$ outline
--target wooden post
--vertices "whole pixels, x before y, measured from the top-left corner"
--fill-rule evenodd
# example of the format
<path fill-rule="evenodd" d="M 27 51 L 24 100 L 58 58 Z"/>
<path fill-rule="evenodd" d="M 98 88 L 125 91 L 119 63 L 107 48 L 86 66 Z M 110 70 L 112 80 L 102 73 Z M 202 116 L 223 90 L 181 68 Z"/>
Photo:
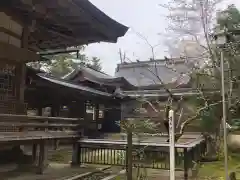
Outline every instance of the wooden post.
<path fill-rule="evenodd" d="M 99 127 L 98 129 L 99 123 L 99 104 L 95 104 L 95 110 L 94 108 L 95 114 L 94 112 L 95 117 L 94 118 L 96 122 L 96 130 L 98 133 Z"/>
<path fill-rule="evenodd" d="M 127 176 L 127 180 L 132 180 L 132 164 L 133 166 L 132 159 L 133 161 L 132 156 L 132 145 L 133 147 L 132 140 L 132 129 L 128 127 L 127 132 L 127 140 L 126 155 L 126 168 Z"/>
<path fill-rule="evenodd" d="M 188 173 L 189 163 L 188 152 L 187 148 L 184 148 L 184 180 L 188 180 Z"/>
<path fill-rule="evenodd" d="M 42 116 L 43 114 L 43 110 L 42 106 L 41 106 L 37 108 L 37 116 Z M 41 128 L 35 128 L 35 130 L 41 130 Z"/>
<path fill-rule="evenodd" d="M 37 111 L 37 115 L 40 116 L 42 116 L 42 107 L 38 107 Z"/>
<path fill-rule="evenodd" d="M 236 173 L 235 172 L 231 172 L 229 175 L 229 180 L 236 180 L 237 178 L 236 177 Z"/>
<path fill-rule="evenodd" d="M 175 127 L 174 116 L 174 112 L 175 111 L 171 110 L 169 112 L 169 141 L 170 147 L 169 145 L 170 151 L 170 180 L 175 180 Z"/>
<path fill-rule="evenodd" d="M 20 79 L 19 86 L 20 84 L 19 95 L 19 100 L 22 102 L 24 102 L 24 98 L 25 86 L 26 69 L 26 65 L 25 63 L 21 63 L 18 68 L 19 68 L 20 74 L 19 81 Z M 30 34 L 29 28 L 26 25 L 23 29 L 22 38 L 22 42 L 21 44 L 22 48 L 27 49 L 28 49 L 29 34 Z"/>
<path fill-rule="evenodd" d="M 47 153 L 46 142 L 44 141 L 43 140 L 40 144 L 40 149 L 38 162 L 38 166 L 37 173 L 39 174 L 43 174 L 44 169 L 47 165 Z"/>
<path fill-rule="evenodd" d="M 55 106 L 53 104 L 51 107 L 51 117 L 56 117 L 56 115 Z"/>
<path fill-rule="evenodd" d="M 81 152 L 81 148 L 80 143 L 76 142 L 75 141 L 73 145 L 72 160 L 71 165 L 74 166 L 79 166 L 81 163 L 80 158 Z"/>
<path fill-rule="evenodd" d="M 37 163 L 36 162 L 37 156 L 37 144 L 33 144 L 32 149 L 32 156 L 33 164 Z"/>

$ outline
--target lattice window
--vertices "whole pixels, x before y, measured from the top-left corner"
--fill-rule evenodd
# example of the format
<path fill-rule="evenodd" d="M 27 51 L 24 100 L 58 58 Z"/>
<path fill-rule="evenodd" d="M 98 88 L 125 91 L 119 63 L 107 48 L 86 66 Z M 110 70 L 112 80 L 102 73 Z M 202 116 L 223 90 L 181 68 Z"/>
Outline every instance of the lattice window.
<path fill-rule="evenodd" d="M 5 101 L 14 100 L 15 98 L 15 86 L 16 70 L 16 66 L 7 64 L 0 64 L 0 101 Z"/>
<path fill-rule="evenodd" d="M 18 84 L 16 74 L 16 66 L 14 65 L 7 64 L 1 63 L 0 66 L 0 113 L 12 114 L 16 114 L 25 112 L 26 110 L 26 105 L 18 100 L 16 97 L 16 89 L 19 88 L 17 84 Z"/>

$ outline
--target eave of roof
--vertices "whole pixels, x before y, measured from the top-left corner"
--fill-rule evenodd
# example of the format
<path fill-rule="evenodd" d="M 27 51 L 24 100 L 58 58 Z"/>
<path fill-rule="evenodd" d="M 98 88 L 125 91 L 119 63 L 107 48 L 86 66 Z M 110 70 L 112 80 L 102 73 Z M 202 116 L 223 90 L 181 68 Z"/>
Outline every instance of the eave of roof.
<path fill-rule="evenodd" d="M 64 48 L 97 42 L 105 41 L 106 42 L 116 42 L 119 37 L 124 36 L 128 29 L 127 27 L 115 21 L 98 9 L 90 2 L 87 0 L 52 0 L 48 1 L 44 0 L 40 1 L 36 0 L 29 1 L 21 0 L 10 0 L 6 1 L 0 1 L 0 6 L 3 8 L 4 12 L 13 17 L 22 23 L 31 27 L 35 23 L 34 30 L 30 34 L 29 43 L 30 49 L 35 51 Z"/>
<path fill-rule="evenodd" d="M 122 94 L 126 96 L 133 97 L 167 97 L 170 95 L 164 90 L 137 90 L 135 91 L 123 91 Z M 199 95 L 200 93 L 197 89 L 189 88 L 184 88 L 180 89 L 171 89 L 170 91 L 174 96 L 178 97 L 182 96 L 186 97 L 190 96 Z M 206 93 L 221 93 L 219 92 L 221 91 L 212 89 L 213 90 L 206 90 Z"/>
<path fill-rule="evenodd" d="M 90 68 L 85 67 L 81 67 L 81 68 L 74 70 L 62 78 L 65 80 L 72 81 L 73 81 L 79 73 L 82 73 L 86 81 L 87 80 L 95 83 L 102 84 L 112 86 L 125 86 L 131 89 L 135 89 L 125 78 L 121 77 L 114 77 L 109 75 L 102 72 L 97 71 Z"/>
<path fill-rule="evenodd" d="M 112 97 L 113 95 L 109 93 L 104 92 L 97 90 L 96 90 L 92 88 L 80 85 L 75 85 L 77 84 L 70 83 L 61 79 L 56 79 L 58 78 L 51 77 L 45 74 L 38 74 L 39 77 L 52 83 L 62 86 L 69 88 L 71 88 L 82 91 L 91 93 L 92 94 L 108 97 Z"/>

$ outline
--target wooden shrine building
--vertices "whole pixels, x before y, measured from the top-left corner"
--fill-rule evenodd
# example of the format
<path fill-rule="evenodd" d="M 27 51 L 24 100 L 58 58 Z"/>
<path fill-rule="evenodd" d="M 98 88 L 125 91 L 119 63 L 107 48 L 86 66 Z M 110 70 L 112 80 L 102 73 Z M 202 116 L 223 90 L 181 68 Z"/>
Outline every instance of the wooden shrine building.
<path fill-rule="evenodd" d="M 115 21 L 102 12 L 87 0 L 8 0 L 6 1 L 0 1 L 0 81 L 0 113 L 1 121 L 0 142 L 1 146 L 0 153 L 1 159 L 9 158 L 21 165 L 24 156 L 20 149 L 20 145 L 27 144 L 32 146 L 32 155 L 34 163 L 38 159 L 37 167 L 39 173 L 42 173 L 45 166 L 46 154 L 46 142 L 64 139 L 71 139 L 76 143 L 80 136 L 80 130 L 84 125 L 81 120 L 82 113 L 74 114 L 79 111 L 74 110 L 68 118 L 61 117 L 57 117 L 58 113 L 55 106 L 60 105 L 58 99 L 52 99 L 57 96 L 49 96 L 54 93 L 61 94 L 61 102 L 67 103 L 77 97 L 84 97 L 85 99 L 95 97 L 100 101 L 107 99 L 111 101 L 111 94 L 96 91 L 82 87 L 44 75 L 34 76 L 38 78 L 36 88 L 41 88 L 37 92 L 44 92 L 46 100 L 31 101 L 32 97 L 31 92 L 32 85 L 26 89 L 26 85 L 31 84 L 26 77 L 26 62 L 41 61 L 40 52 L 51 50 L 65 49 L 69 47 L 77 46 L 102 41 L 115 43 L 119 37 L 124 36 L 128 28 Z M 54 117 L 32 116 L 27 115 L 28 106 L 38 107 L 42 105 L 49 105 L 51 99 L 54 103 L 52 108 Z M 3 148 L 11 148 L 9 156 L 1 152 Z M 79 160 L 73 155 L 73 164 Z M 39 146 L 40 152 L 38 158 L 36 152 Z M 71 104 L 73 109 L 78 107 Z M 77 146 L 75 146 L 74 152 L 77 151 Z M 48 91 L 42 87 L 48 87 Z M 79 109 L 83 111 L 84 107 Z"/>
<path fill-rule="evenodd" d="M 168 99 L 170 95 L 169 92 L 173 95 L 176 103 L 181 97 L 184 97 L 184 101 L 189 96 L 198 94 L 198 91 L 193 90 L 190 77 L 183 74 L 189 72 L 188 68 L 185 64 L 184 60 L 180 59 L 175 59 L 172 67 L 168 61 L 164 59 L 159 60 L 155 60 L 134 62 L 129 63 L 125 62 L 118 64 L 116 69 L 115 76 L 124 78 L 135 88 L 129 89 L 121 88 L 120 91 L 123 95 L 130 97 L 131 101 L 129 101 L 122 103 L 122 119 L 149 119 L 155 121 L 159 124 L 166 120 L 165 114 L 164 110 Z M 160 124 L 159 131 L 162 132 L 166 132 L 166 128 Z M 174 101 L 172 105 L 175 105 Z"/>
<path fill-rule="evenodd" d="M 108 77 L 109 82 L 111 77 L 102 73 L 86 67 L 79 69 L 74 77 L 72 73 L 62 78 L 58 78 L 34 69 L 30 67 L 27 67 L 27 74 L 25 96 L 25 100 L 28 104 L 28 108 L 37 109 L 38 111 L 38 115 L 42 115 L 42 109 L 46 107 L 51 107 L 51 115 L 49 116 L 55 117 L 57 116 L 75 118 L 84 118 L 84 120 L 97 130 L 98 134 L 91 131 L 90 135 L 98 136 L 103 133 L 120 132 L 120 128 L 115 121 L 120 121 L 121 117 L 121 103 L 127 100 L 127 97 L 121 96 L 114 94 L 119 78 L 117 78 L 115 83 L 112 77 L 112 84 L 107 84 L 107 83 L 100 85 L 100 81 L 92 81 L 89 74 L 82 74 L 84 69 L 96 74 L 97 75 L 101 74 Z M 84 80 L 78 81 L 78 73 L 84 79 L 88 79 L 88 82 L 84 82 Z M 87 108 L 91 108 L 89 114 Z"/>

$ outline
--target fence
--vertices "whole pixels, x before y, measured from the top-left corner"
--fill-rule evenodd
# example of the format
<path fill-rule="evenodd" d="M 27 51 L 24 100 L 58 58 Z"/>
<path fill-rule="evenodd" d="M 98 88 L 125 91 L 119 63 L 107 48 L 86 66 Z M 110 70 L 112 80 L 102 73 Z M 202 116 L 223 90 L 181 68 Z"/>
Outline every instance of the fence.
<path fill-rule="evenodd" d="M 111 165 L 127 167 L 130 160 L 133 167 L 140 167 L 158 169 L 162 169 L 169 170 L 169 143 L 164 142 L 160 143 L 133 140 L 131 147 L 131 154 L 127 153 L 129 150 L 130 146 L 127 141 L 121 140 L 114 141 L 108 140 L 84 139 L 80 140 L 79 147 L 79 159 L 80 163 L 92 164 L 96 164 Z M 188 169 L 193 168 L 194 164 L 199 161 L 201 157 L 205 154 L 205 142 L 203 138 L 199 137 L 198 139 L 189 139 L 184 143 L 177 143 L 175 146 L 176 166 L 176 170 L 184 171 L 185 178 L 187 178 L 188 174 L 187 175 Z M 132 157 L 131 160 L 128 158 Z"/>

